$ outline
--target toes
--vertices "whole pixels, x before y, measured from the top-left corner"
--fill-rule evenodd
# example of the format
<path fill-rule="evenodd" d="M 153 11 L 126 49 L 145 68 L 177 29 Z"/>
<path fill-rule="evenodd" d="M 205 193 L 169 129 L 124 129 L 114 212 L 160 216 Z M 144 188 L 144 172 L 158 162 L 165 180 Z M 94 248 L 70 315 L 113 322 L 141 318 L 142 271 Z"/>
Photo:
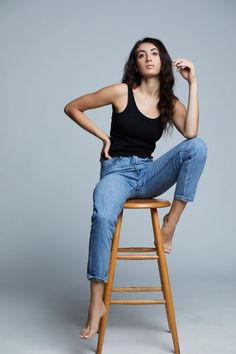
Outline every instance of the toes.
<path fill-rule="evenodd" d="M 97 333 L 98 329 L 97 327 L 93 327 L 89 329 L 85 334 L 83 338 L 88 339 L 90 338 Z"/>
<path fill-rule="evenodd" d="M 83 328 L 80 332 L 80 337 L 83 338 L 84 338 L 85 334 L 87 334 L 88 330 L 88 328 Z"/>
<path fill-rule="evenodd" d="M 80 332 L 81 336 L 82 335 L 86 332 L 86 328 L 83 328 Z"/>
<path fill-rule="evenodd" d="M 171 252 L 171 247 L 170 249 L 169 244 L 167 248 L 167 246 L 165 247 L 164 245 L 164 252 L 168 254 Z"/>
<path fill-rule="evenodd" d="M 83 334 L 82 338 L 84 339 L 87 339 L 88 337 L 88 331 L 87 331 Z"/>

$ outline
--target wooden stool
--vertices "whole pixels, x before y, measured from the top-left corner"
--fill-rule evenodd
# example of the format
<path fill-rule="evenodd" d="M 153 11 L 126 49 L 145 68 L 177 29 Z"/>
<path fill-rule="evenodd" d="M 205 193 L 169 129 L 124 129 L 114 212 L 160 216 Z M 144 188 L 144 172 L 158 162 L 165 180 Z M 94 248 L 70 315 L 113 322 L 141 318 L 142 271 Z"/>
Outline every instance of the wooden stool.
<path fill-rule="evenodd" d="M 164 304 L 165 306 L 169 329 L 172 335 L 174 350 L 175 354 L 180 354 L 173 302 L 165 254 L 163 246 L 161 231 L 159 223 L 157 208 L 162 208 L 170 206 L 170 202 L 166 200 L 152 198 L 154 199 L 128 199 L 124 205 L 122 210 L 118 218 L 116 228 L 112 242 L 108 280 L 105 285 L 103 299 L 107 310 L 103 317 L 100 320 L 98 332 L 97 354 L 101 354 L 110 304 L 144 305 L 145 304 Z M 156 244 L 156 248 L 146 247 L 144 248 L 140 247 L 118 248 L 123 214 L 123 209 L 141 209 L 139 208 L 150 209 L 154 236 L 154 240 Z M 161 287 L 127 287 L 113 288 L 113 283 L 117 258 L 119 260 L 152 260 L 157 259 L 161 283 Z M 158 300 L 115 300 L 111 299 L 111 292 L 162 292 L 164 299 Z M 155 252 L 155 255 L 140 255 L 134 254 L 140 252 Z M 118 252 L 133 252 L 133 254 L 123 255 L 118 254 Z"/>

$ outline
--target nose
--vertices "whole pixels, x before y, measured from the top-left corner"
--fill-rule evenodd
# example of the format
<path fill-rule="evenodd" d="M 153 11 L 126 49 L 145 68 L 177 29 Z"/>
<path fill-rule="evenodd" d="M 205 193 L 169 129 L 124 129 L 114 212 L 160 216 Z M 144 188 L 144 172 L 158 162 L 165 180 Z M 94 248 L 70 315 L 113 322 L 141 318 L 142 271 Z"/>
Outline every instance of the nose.
<path fill-rule="evenodd" d="M 146 62 L 151 60 L 151 58 L 149 59 L 148 55 L 146 58 Z"/>

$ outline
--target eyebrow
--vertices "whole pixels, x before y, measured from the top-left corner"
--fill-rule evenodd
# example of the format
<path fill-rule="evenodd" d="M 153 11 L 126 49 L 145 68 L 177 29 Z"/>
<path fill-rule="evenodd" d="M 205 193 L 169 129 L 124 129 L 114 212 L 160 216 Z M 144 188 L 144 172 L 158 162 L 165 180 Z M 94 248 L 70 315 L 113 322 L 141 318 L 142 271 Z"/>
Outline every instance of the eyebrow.
<path fill-rule="evenodd" d="M 145 50 L 139 50 L 137 53 L 138 56 L 139 52 L 145 52 Z M 155 50 L 159 50 L 156 48 L 152 48 L 151 51 Z"/>

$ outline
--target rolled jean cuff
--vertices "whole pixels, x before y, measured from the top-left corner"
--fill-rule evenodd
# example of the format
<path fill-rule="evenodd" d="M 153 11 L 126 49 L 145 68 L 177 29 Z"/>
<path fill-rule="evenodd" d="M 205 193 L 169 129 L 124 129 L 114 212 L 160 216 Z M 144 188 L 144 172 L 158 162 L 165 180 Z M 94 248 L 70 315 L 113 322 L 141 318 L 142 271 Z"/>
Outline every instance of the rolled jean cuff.
<path fill-rule="evenodd" d="M 193 196 L 192 198 L 190 197 L 186 197 L 178 195 L 175 194 L 174 196 L 174 200 L 175 199 L 188 202 L 193 202 L 194 200 Z"/>
<path fill-rule="evenodd" d="M 94 279 L 96 282 L 101 282 L 102 281 L 106 283 L 107 283 L 107 279 L 106 279 L 99 277 L 94 276 L 87 274 L 87 279 L 90 280 Z"/>

